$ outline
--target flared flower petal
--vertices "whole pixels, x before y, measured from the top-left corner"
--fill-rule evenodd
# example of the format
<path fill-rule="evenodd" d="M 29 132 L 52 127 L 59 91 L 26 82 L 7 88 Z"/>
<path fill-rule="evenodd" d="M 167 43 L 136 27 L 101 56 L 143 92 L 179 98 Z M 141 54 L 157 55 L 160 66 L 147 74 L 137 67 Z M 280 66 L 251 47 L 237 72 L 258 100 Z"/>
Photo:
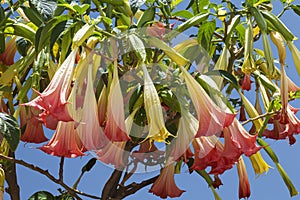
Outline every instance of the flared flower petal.
<path fill-rule="evenodd" d="M 160 175 L 156 181 L 153 184 L 149 192 L 150 192 L 164 199 L 168 197 L 174 198 L 175 197 L 180 197 L 183 192 L 186 192 L 183 190 L 179 189 L 176 185 L 174 178 L 174 165 L 173 163 L 166 166 L 161 171 Z"/>
<path fill-rule="evenodd" d="M 98 151 L 96 153 L 98 157 L 98 159 L 107 164 L 111 164 L 114 165 L 116 169 L 120 169 L 125 166 L 126 161 L 124 159 L 126 158 L 124 157 L 126 153 L 124 149 L 126 144 L 126 142 L 109 142 L 105 147 Z"/>
<path fill-rule="evenodd" d="M 4 53 L 0 54 L 0 63 L 4 64 L 5 65 L 9 66 L 14 64 L 14 59 L 17 48 L 16 45 L 16 37 L 13 37 L 9 39 L 5 46 L 5 48 Z"/>
<path fill-rule="evenodd" d="M 42 122 L 38 119 L 38 115 L 37 110 L 34 110 L 36 109 L 29 107 L 31 108 L 26 109 L 26 107 L 22 106 L 19 107 L 20 111 L 20 114 L 19 112 L 20 118 L 20 127 L 22 131 L 24 131 L 21 136 L 21 141 L 25 142 L 34 143 L 41 143 L 46 141 L 49 140 L 45 137 L 42 125 Z"/>
<path fill-rule="evenodd" d="M 144 75 L 144 105 L 147 117 L 149 129 L 149 133 L 146 139 L 148 138 L 155 141 L 160 142 L 165 142 L 165 139 L 172 135 L 169 133 L 165 126 L 163 116 L 161 104 L 160 100 L 154 85 L 149 75 L 145 66 L 142 66 Z"/>
<path fill-rule="evenodd" d="M 246 156 L 250 156 L 255 153 L 261 149 L 256 143 L 256 135 L 250 135 L 245 129 L 239 122 L 236 118 L 231 125 L 225 128 L 224 128 L 223 132 L 225 141 L 224 147 L 224 151 L 223 153 L 228 156 L 236 155 L 240 154 L 238 152 L 245 154 Z M 236 153 L 235 153 L 231 151 L 235 147 L 236 149 Z M 232 145 L 235 146 L 233 147 L 228 147 Z"/>
<path fill-rule="evenodd" d="M 79 136 L 83 144 L 87 150 L 98 150 L 106 145 L 108 142 L 103 130 L 100 126 L 98 118 L 97 100 L 96 99 L 93 87 L 92 70 L 92 66 L 93 65 L 89 64 L 87 72 L 86 80 L 87 84 L 83 102 L 82 108 L 77 108 L 77 110 L 74 114 L 76 115 L 75 119 L 79 121 L 78 128 L 77 126 Z"/>
<path fill-rule="evenodd" d="M 48 154 L 56 156 L 73 158 L 84 155 L 83 151 L 85 151 L 85 149 L 78 135 L 77 130 L 73 127 L 75 126 L 75 122 L 65 122 L 60 121 L 58 124 L 57 128 L 51 140 L 45 145 L 39 148 L 43 151 Z"/>
<path fill-rule="evenodd" d="M 113 77 L 108 98 L 107 117 L 107 119 L 104 132 L 106 136 L 110 141 L 117 142 L 127 141 L 131 139 L 130 138 L 127 133 L 125 123 L 123 98 L 119 81 L 118 74 L 118 70 L 116 61 L 115 61 Z"/>
<path fill-rule="evenodd" d="M 242 157 L 241 156 L 237 164 L 237 168 L 239 179 L 239 199 L 245 198 L 246 200 L 249 196 L 250 197 L 251 192 L 250 189 L 250 184 L 248 179 L 248 175 L 246 169 L 246 167 L 244 161 Z"/>
<path fill-rule="evenodd" d="M 199 124 L 199 123 L 194 117 L 192 114 L 186 111 L 181 112 L 181 117 L 179 121 L 177 134 L 176 138 L 174 138 L 169 146 L 170 146 L 170 160 L 175 161 L 182 157 L 183 156 L 184 157 L 184 161 L 187 162 L 189 157 L 191 157 L 191 156 L 190 152 L 188 152 L 190 144 L 195 136 L 197 132 Z"/>
<path fill-rule="evenodd" d="M 67 99 L 69 95 L 75 59 L 77 50 L 73 50 L 67 58 L 62 64 L 55 74 L 53 78 L 45 90 L 41 93 L 37 92 L 38 97 L 29 102 L 22 105 L 30 106 L 43 111 L 39 116 L 47 128 L 54 129 L 56 128 L 58 121 L 62 121 L 67 122 L 73 120 L 68 111 L 67 106 Z"/>
<path fill-rule="evenodd" d="M 221 132 L 223 128 L 229 126 L 232 122 L 235 117 L 235 114 L 227 113 L 223 111 L 212 101 L 208 95 L 196 80 L 182 67 L 183 76 L 186 82 L 187 87 L 192 101 L 196 110 L 199 122 L 199 126 L 196 137 L 203 136 L 210 136 L 215 134 Z"/>

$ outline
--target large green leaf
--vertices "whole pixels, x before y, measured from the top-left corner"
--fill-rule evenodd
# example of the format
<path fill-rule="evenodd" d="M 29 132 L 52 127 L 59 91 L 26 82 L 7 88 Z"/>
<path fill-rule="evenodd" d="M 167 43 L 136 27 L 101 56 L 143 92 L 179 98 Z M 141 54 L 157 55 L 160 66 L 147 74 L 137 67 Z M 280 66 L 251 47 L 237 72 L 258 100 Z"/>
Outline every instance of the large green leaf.
<path fill-rule="evenodd" d="M 15 29 L 14 30 L 13 34 L 24 38 L 29 40 L 30 42 L 34 44 L 35 42 L 35 32 L 32 28 L 27 25 L 20 23 L 16 23 L 11 26 Z"/>
<path fill-rule="evenodd" d="M 137 52 L 140 57 L 141 57 L 143 63 L 146 59 L 146 51 L 142 40 L 134 34 L 130 34 L 128 37 L 130 42 L 133 49 L 134 50 Z"/>
<path fill-rule="evenodd" d="M 138 27 L 142 27 L 146 25 L 148 21 L 149 22 L 150 22 L 154 20 L 155 14 L 155 7 L 151 7 L 149 8 L 145 11 L 144 12 L 142 16 L 138 22 L 137 25 Z"/>
<path fill-rule="evenodd" d="M 12 151 L 15 151 L 19 143 L 21 134 L 19 126 L 17 121 L 14 117 L 9 115 L 5 113 L 0 113 L 0 131 L 1 133 L 7 141 Z"/>
<path fill-rule="evenodd" d="M 55 0 L 32 0 L 32 4 L 36 7 L 37 11 L 39 12 L 42 18 L 45 22 L 50 20 L 52 18 L 55 11 L 57 7 L 57 1 Z"/>
<path fill-rule="evenodd" d="M 209 51 L 211 43 L 211 41 L 214 31 L 216 27 L 216 23 L 215 20 L 211 20 L 213 21 L 208 21 L 203 23 L 201 27 L 199 28 L 198 35 L 198 40 L 201 45 L 205 50 Z"/>
<path fill-rule="evenodd" d="M 56 198 L 50 193 L 46 191 L 40 191 L 35 193 L 27 200 L 55 200 Z"/>

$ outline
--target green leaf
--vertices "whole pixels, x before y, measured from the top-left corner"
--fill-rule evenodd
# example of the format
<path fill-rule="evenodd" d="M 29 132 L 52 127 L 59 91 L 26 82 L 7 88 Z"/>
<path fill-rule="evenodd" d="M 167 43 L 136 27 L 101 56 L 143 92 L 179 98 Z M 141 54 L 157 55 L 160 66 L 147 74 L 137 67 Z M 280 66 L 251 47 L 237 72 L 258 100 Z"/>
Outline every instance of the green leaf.
<path fill-rule="evenodd" d="M 300 16 L 300 5 L 291 5 L 291 7 L 296 14 Z"/>
<path fill-rule="evenodd" d="M 46 25 L 39 28 L 36 35 L 36 45 L 35 43 L 36 48 L 36 52 L 39 53 L 45 46 L 49 44 L 50 39 L 52 32 L 56 27 L 58 24 L 64 21 L 66 21 L 70 19 L 70 16 L 66 15 L 62 15 L 54 18 L 49 21 Z"/>
<path fill-rule="evenodd" d="M 227 72 L 228 71 L 220 70 L 213 70 L 211 71 L 210 71 L 206 73 L 205 74 L 205 75 L 212 76 L 220 76 L 227 80 L 228 81 L 237 89 L 239 88 L 239 85 L 236 79 L 232 74 Z"/>
<path fill-rule="evenodd" d="M 139 55 L 141 58 L 143 63 L 146 59 L 146 51 L 142 40 L 134 34 L 130 34 L 128 37 L 134 51 L 136 51 Z"/>
<path fill-rule="evenodd" d="M 84 4 L 82 5 L 74 5 L 73 8 L 79 13 L 77 14 L 83 15 L 90 7 L 90 5 L 88 4 Z"/>
<path fill-rule="evenodd" d="M 181 17 L 189 19 L 193 17 L 194 16 L 190 11 L 186 10 L 178 10 L 180 11 L 173 12 L 172 15 L 173 16 Z"/>
<path fill-rule="evenodd" d="M 236 27 L 237 35 L 239 39 L 239 40 L 242 44 L 243 46 L 245 42 L 245 32 L 246 32 L 245 28 L 243 24 L 238 24 Z"/>
<path fill-rule="evenodd" d="M 3 21 L 4 19 L 5 21 L 5 13 L 3 8 L 0 4 L 0 25 Z"/>
<path fill-rule="evenodd" d="M 202 22 L 207 20 L 209 13 L 201 13 L 189 19 L 185 22 L 181 24 L 174 29 L 170 32 L 164 36 L 165 39 L 170 40 L 177 36 L 179 34 L 183 32 L 193 26 L 198 25 Z"/>
<path fill-rule="evenodd" d="M 13 34 L 24 38 L 27 39 L 33 44 L 35 43 L 35 36 L 36 32 L 30 27 L 27 25 L 20 23 L 17 23 L 12 25 L 12 26 L 14 29 L 14 30 Z"/>
<path fill-rule="evenodd" d="M 240 15 L 237 15 L 233 17 L 229 26 L 228 27 L 227 31 L 227 35 L 225 43 L 227 44 L 229 40 L 231 37 L 231 35 L 233 31 L 240 22 Z"/>
<path fill-rule="evenodd" d="M 137 23 L 137 26 L 138 28 L 146 26 L 147 23 L 153 21 L 155 16 L 155 7 L 151 7 L 146 10 L 144 12 L 142 16 Z"/>
<path fill-rule="evenodd" d="M 198 31 L 198 40 L 201 45 L 205 50 L 209 51 L 211 43 L 211 41 L 214 31 L 216 27 L 216 23 L 215 20 L 211 20 L 213 21 L 208 21 L 203 23 L 201 26 Z"/>
<path fill-rule="evenodd" d="M 19 126 L 17 121 L 14 117 L 9 115 L 5 113 L 0 113 L 0 131 L 3 136 L 7 141 L 12 151 L 15 151 L 19 143 L 21 134 Z"/>
<path fill-rule="evenodd" d="M 39 27 L 43 22 L 43 18 L 42 17 L 35 7 L 31 4 L 30 3 L 30 7 L 21 6 L 21 7 L 25 14 L 31 22 L 35 24 L 35 25 Z"/>
<path fill-rule="evenodd" d="M 27 200 L 55 200 L 56 198 L 50 193 L 46 191 L 40 191 L 35 193 Z"/>

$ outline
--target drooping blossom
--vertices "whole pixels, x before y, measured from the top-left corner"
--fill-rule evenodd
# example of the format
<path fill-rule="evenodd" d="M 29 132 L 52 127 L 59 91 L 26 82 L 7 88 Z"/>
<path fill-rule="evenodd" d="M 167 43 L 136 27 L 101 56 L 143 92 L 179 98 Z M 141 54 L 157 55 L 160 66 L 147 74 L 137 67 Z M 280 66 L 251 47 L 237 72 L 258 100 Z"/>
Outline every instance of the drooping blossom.
<path fill-rule="evenodd" d="M 74 158 L 79 156 L 83 156 L 84 154 L 85 149 L 78 135 L 78 133 L 76 129 L 75 128 L 75 122 L 65 122 L 62 121 L 58 122 L 57 128 L 53 136 L 49 142 L 45 145 L 39 148 L 43 151 L 51 155 L 63 157 Z"/>
<path fill-rule="evenodd" d="M 270 33 L 270 37 L 272 41 L 275 45 L 277 47 L 279 58 L 279 63 L 283 66 L 285 63 L 286 55 L 286 51 L 285 47 L 284 40 L 280 33 L 275 31 L 271 31 Z"/>
<path fill-rule="evenodd" d="M 300 132 L 300 121 L 296 116 L 295 114 L 297 113 L 298 109 L 293 108 L 292 106 L 288 104 L 286 113 L 287 113 L 286 117 L 287 123 L 283 123 L 279 120 L 276 119 L 276 115 L 275 118 L 273 120 L 273 129 L 271 130 L 265 130 L 263 133 L 264 136 L 268 138 L 276 139 L 276 140 L 280 139 L 284 139 L 288 138 L 289 140 L 290 145 L 294 144 L 296 141 L 296 140 L 293 135 L 295 134 L 299 134 Z"/>
<path fill-rule="evenodd" d="M 285 72 L 284 66 L 282 64 L 281 66 L 281 83 L 280 87 L 281 101 L 281 105 L 280 122 L 283 123 L 287 123 L 287 110 L 289 97 L 288 92 L 288 81 L 287 76 Z"/>
<path fill-rule="evenodd" d="M 14 59 L 17 48 L 16 45 L 16 37 L 11 37 L 8 41 L 5 46 L 5 49 L 3 53 L 1 54 L 0 55 L 0 63 L 1 63 L 8 66 L 14 64 Z"/>
<path fill-rule="evenodd" d="M 259 151 L 258 152 L 249 157 L 253 168 L 256 175 L 260 175 L 264 173 L 267 173 L 270 167 L 265 161 L 262 157 Z"/>
<path fill-rule="evenodd" d="M 27 108 L 23 106 L 19 106 L 20 112 L 19 111 L 20 118 L 20 127 L 23 132 L 21 136 L 21 141 L 25 142 L 34 143 L 41 143 L 46 141 L 49 140 L 45 137 L 42 125 L 42 122 L 38 119 L 38 115 L 39 111 L 31 107 Z"/>
<path fill-rule="evenodd" d="M 104 132 L 100 126 L 98 118 L 97 100 L 96 99 L 93 87 L 92 70 L 92 66 L 90 63 L 88 66 L 87 74 L 85 78 L 86 82 L 87 82 L 86 89 L 84 93 L 84 98 L 82 107 L 72 109 L 76 111 L 74 114 L 74 117 L 79 123 L 77 128 L 79 136 L 83 144 L 87 150 L 98 150 L 106 145 L 108 141 L 104 134 Z M 80 104 L 75 106 L 81 106 Z M 76 97 L 76 101 L 78 100 Z M 77 81 L 80 82 L 80 80 Z"/>
<path fill-rule="evenodd" d="M 213 102 L 205 91 L 195 79 L 183 68 L 181 68 L 190 96 L 196 110 L 199 122 L 199 126 L 196 137 L 203 136 L 210 136 L 222 131 L 223 128 L 229 126 L 232 122 L 235 117 L 235 114 L 227 113 L 223 111 Z"/>
<path fill-rule="evenodd" d="M 169 146 L 170 146 L 170 158 L 173 162 L 177 160 L 183 156 L 185 162 L 187 162 L 189 158 L 193 156 L 192 152 L 191 152 L 189 147 L 196 134 L 198 129 L 199 123 L 194 117 L 192 114 L 187 111 L 183 111 L 181 114 L 181 118 L 179 120 L 178 129 L 176 138 L 174 138 Z"/>
<path fill-rule="evenodd" d="M 126 143 L 127 142 L 108 142 L 104 147 L 96 152 L 98 159 L 107 164 L 111 164 L 115 166 L 116 169 L 121 169 L 126 166 L 125 165 L 124 163 L 126 163 L 125 157 L 128 152 L 124 150 Z"/>
<path fill-rule="evenodd" d="M 162 169 L 159 177 L 158 178 L 153 184 L 149 192 L 150 192 L 164 199 L 168 197 L 174 198 L 175 197 L 180 197 L 183 192 L 185 192 L 185 191 L 178 188 L 175 182 L 174 177 L 174 165 L 173 163 L 166 166 Z"/>
<path fill-rule="evenodd" d="M 246 169 L 246 167 L 244 161 L 242 157 L 241 156 L 237 164 L 237 168 L 239 179 L 239 199 L 245 198 L 246 200 L 249 196 L 250 197 L 251 192 L 250 189 L 250 184 L 248 179 L 248 175 Z"/>
<path fill-rule="evenodd" d="M 118 74 L 117 61 L 114 61 L 114 70 L 112 82 L 110 86 L 110 90 L 108 98 L 107 109 L 107 118 L 104 132 L 106 136 L 110 141 L 117 142 L 127 141 L 131 139 L 130 138 L 127 133 L 125 123 L 124 110 L 124 106 L 122 93 L 119 81 Z"/>
<path fill-rule="evenodd" d="M 152 36 L 162 39 L 166 32 L 165 24 L 160 22 L 154 22 L 152 25 L 147 27 L 146 29 L 147 35 L 148 33 L 151 37 Z"/>
<path fill-rule="evenodd" d="M 143 70 L 144 78 L 144 107 L 146 112 L 149 129 L 149 132 L 147 137 L 145 137 L 158 142 L 164 142 L 167 137 L 172 136 L 166 128 L 164 122 L 161 104 L 158 94 L 152 81 L 147 70 L 146 66 L 142 66 Z"/>
<path fill-rule="evenodd" d="M 241 87 L 244 91 L 245 90 L 249 91 L 251 88 L 251 86 L 250 73 L 245 73 L 244 77 L 242 79 L 241 83 Z"/>
<path fill-rule="evenodd" d="M 41 93 L 35 91 L 39 96 L 27 103 L 22 104 L 26 106 L 31 106 L 37 109 L 42 110 L 42 113 L 38 115 L 47 128 L 54 129 L 56 128 L 58 121 L 62 121 L 67 122 L 73 120 L 68 111 L 67 106 L 67 101 L 70 91 L 71 82 L 73 71 L 76 54 L 77 50 L 75 48 L 62 64 L 56 72 L 54 76 L 49 84 L 45 90 Z"/>

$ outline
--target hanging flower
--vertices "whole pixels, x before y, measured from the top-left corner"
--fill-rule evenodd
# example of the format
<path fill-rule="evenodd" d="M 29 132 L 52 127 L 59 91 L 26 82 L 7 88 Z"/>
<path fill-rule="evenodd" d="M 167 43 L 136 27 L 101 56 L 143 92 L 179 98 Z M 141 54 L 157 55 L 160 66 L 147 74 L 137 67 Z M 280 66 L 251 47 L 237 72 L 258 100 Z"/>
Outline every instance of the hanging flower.
<path fill-rule="evenodd" d="M 241 81 L 241 87 L 244 91 L 245 90 L 249 91 L 251 88 L 251 86 L 250 73 L 245 73 L 245 74 Z"/>
<path fill-rule="evenodd" d="M 45 137 L 42 125 L 42 123 L 38 118 L 38 111 L 32 108 L 31 107 L 27 109 L 26 107 L 22 106 L 19 107 L 20 111 L 20 114 L 19 112 L 20 118 L 20 127 L 23 132 L 24 129 L 24 131 L 21 136 L 21 141 L 25 142 L 34 143 L 41 143 L 46 141 L 49 140 Z"/>
<path fill-rule="evenodd" d="M 106 145 L 108 141 L 107 140 L 102 129 L 99 124 L 98 115 L 97 103 L 93 87 L 92 70 L 92 65 L 89 63 L 86 78 L 87 85 L 86 86 L 86 90 L 84 93 L 84 98 L 82 108 L 77 108 L 74 114 L 76 120 L 79 121 L 78 128 L 77 126 L 79 136 L 83 144 L 87 150 L 98 150 Z M 80 104 L 76 105 L 78 103 L 76 102 L 75 106 L 81 106 Z M 80 82 L 80 80 L 77 81 Z M 75 110 L 75 108 L 72 109 Z M 77 97 L 76 100 L 77 102 Z"/>
<path fill-rule="evenodd" d="M 149 25 L 146 29 L 146 32 L 151 36 L 152 36 L 162 39 L 166 32 L 165 25 L 164 23 L 158 22 L 154 22 L 150 27 Z"/>
<path fill-rule="evenodd" d="M 235 114 L 227 113 L 223 111 L 210 99 L 208 95 L 196 80 L 182 67 L 183 76 L 186 82 L 189 93 L 192 101 L 194 105 L 198 116 L 199 126 L 196 137 L 203 136 L 210 136 L 222 131 L 223 128 L 229 126 L 232 122 L 235 117 Z"/>
<path fill-rule="evenodd" d="M 67 99 L 69 95 L 71 82 L 73 71 L 76 54 L 77 50 L 73 50 L 67 58 L 62 64 L 55 74 L 53 78 L 45 90 L 41 93 L 35 91 L 39 96 L 27 103 L 21 104 L 27 106 L 31 106 L 35 108 L 43 111 L 39 116 L 47 128 L 56 129 L 58 121 L 63 121 L 67 122 L 73 120 L 68 111 L 67 106 Z"/>
<path fill-rule="evenodd" d="M 255 174 L 260 175 L 264 173 L 267 173 L 270 167 L 264 160 L 261 155 L 260 152 L 258 152 L 249 157 L 253 168 L 255 173 Z"/>
<path fill-rule="evenodd" d="M 123 98 L 119 81 L 118 74 L 117 61 L 113 61 L 115 62 L 114 66 L 114 70 L 112 82 L 110 86 L 110 90 L 108 98 L 107 111 L 107 119 L 105 128 L 104 132 L 107 137 L 110 141 L 117 142 L 127 141 L 131 139 L 130 138 L 127 133 L 125 123 Z"/>
<path fill-rule="evenodd" d="M 287 76 L 285 72 L 284 66 L 282 64 L 281 66 L 281 83 L 280 87 L 281 101 L 281 105 L 280 122 L 283 123 L 287 123 L 287 109 L 289 97 L 288 92 L 288 81 Z"/>
<path fill-rule="evenodd" d="M 17 48 L 16 45 L 16 37 L 11 37 L 6 44 L 5 47 L 4 53 L 0 54 L 0 63 L 4 63 L 2 64 L 9 66 L 14 64 L 14 59 Z"/>
<path fill-rule="evenodd" d="M 224 150 L 223 154 L 224 154 L 229 157 L 233 155 L 234 154 L 238 155 L 239 153 L 238 152 L 245 154 L 247 156 L 251 156 L 251 155 L 256 153 L 257 151 L 261 149 L 261 147 L 257 146 L 256 141 L 256 136 L 254 135 L 250 135 L 245 129 L 239 122 L 237 119 L 234 119 L 233 123 L 229 126 L 225 128 L 224 129 L 223 131 L 225 143 L 224 146 Z M 232 152 L 232 149 L 236 148 L 236 153 Z"/>
<path fill-rule="evenodd" d="M 75 122 L 65 122 L 60 121 L 58 124 L 57 128 L 51 140 L 45 145 L 39 148 L 43 151 L 48 154 L 56 156 L 73 158 L 84 155 L 83 151 L 85 151 L 85 149 L 78 135 L 78 131 L 74 128 Z"/>
<path fill-rule="evenodd" d="M 244 161 L 242 157 L 241 156 L 237 164 L 237 168 L 239 179 L 239 199 L 245 198 L 246 200 L 249 196 L 250 197 L 251 192 L 250 189 L 250 184 L 248 179 L 248 175 L 246 169 L 246 167 Z"/>
<path fill-rule="evenodd" d="M 194 117 L 192 114 L 187 111 L 183 111 L 181 114 L 181 117 L 179 121 L 178 129 L 176 138 L 174 138 L 169 146 L 170 146 L 170 158 L 173 162 L 177 160 L 183 156 L 184 157 L 184 161 L 187 162 L 189 158 L 193 155 L 190 150 L 189 146 L 196 134 L 198 129 L 199 123 Z"/>
<path fill-rule="evenodd" d="M 124 149 L 126 144 L 126 142 L 109 142 L 107 145 L 100 150 L 96 152 L 98 159 L 107 164 L 111 164 L 115 166 L 116 169 L 121 169 L 126 166 L 125 165 L 124 162 L 126 162 L 124 159 L 126 153 Z"/>
<path fill-rule="evenodd" d="M 144 75 L 144 105 L 147 117 L 149 129 L 149 133 L 146 139 L 148 139 L 153 140 L 159 142 L 165 142 L 165 139 L 172 135 L 169 133 L 165 126 L 163 116 L 160 100 L 154 85 L 149 75 L 145 66 L 142 66 Z"/>
<path fill-rule="evenodd" d="M 169 197 L 173 198 L 176 197 L 180 197 L 183 192 L 186 192 L 183 190 L 179 189 L 176 185 L 174 178 L 174 165 L 173 163 L 164 167 L 161 171 L 160 175 L 156 181 L 153 184 L 149 192 L 150 192 L 158 196 L 163 199 Z"/>
<path fill-rule="evenodd" d="M 291 146 L 293 144 L 297 141 L 296 140 L 293 135 L 295 134 L 299 134 L 300 132 L 300 120 L 296 117 L 295 113 L 299 110 L 294 108 L 288 104 L 287 111 L 287 119 L 286 117 L 287 123 L 282 123 L 281 121 L 277 120 L 279 116 L 275 116 L 273 120 L 273 129 L 271 130 L 265 130 L 263 133 L 264 136 L 268 138 L 276 139 L 276 140 L 289 138 L 289 142 Z"/>

